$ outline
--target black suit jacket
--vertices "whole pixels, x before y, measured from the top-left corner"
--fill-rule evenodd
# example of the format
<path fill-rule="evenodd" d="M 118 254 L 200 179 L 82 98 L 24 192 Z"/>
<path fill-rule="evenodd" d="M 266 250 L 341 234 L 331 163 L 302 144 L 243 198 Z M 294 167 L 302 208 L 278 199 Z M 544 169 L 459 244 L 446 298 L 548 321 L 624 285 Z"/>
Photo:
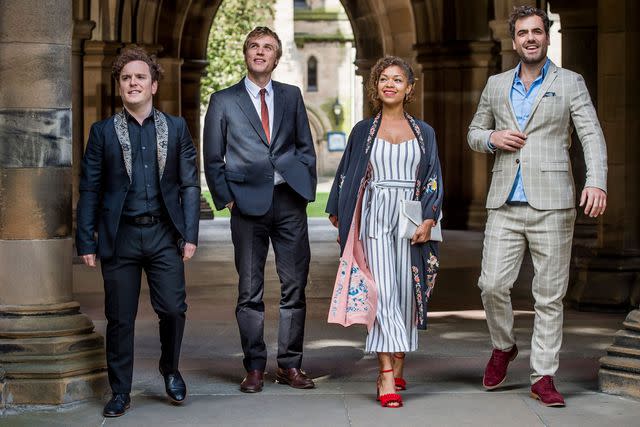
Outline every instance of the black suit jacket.
<path fill-rule="evenodd" d="M 279 172 L 288 184 L 307 201 L 314 201 L 317 180 L 316 171 L 316 156 L 305 107 L 300 90 L 295 86 L 273 81 L 274 103 L 274 119 L 270 144 L 268 143 L 260 119 L 247 91 L 243 79 L 235 85 L 215 93 L 211 97 L 204 124 L 204 145 L 205 175 L 217 209 L 222 209 L 232 200 L 241 213 L 251 215 L 264 215 L 271 206 L 274 186 L 274 170 Z"/>
<path fill-rule="evenodd" d="M 130 180 L 126 170 L 122 148 L 117 137 L 113 116 L 92 125 L 89 138 L 82 163 L 82 172 L 79 189 L 80 193 L 77 209 L 77 223 L 76 244 L 79 255 L 98 254 L 103 258 L 108 258 L 114 255 L 114 244 L 125 200 L 130 184 Z M 200 190 L 196 162 L 196 151 L 184 119 L 161 113 L 166 118 L 168 129 L 168 138 L 165 167 L 160 180 L 160 188 L 163 201 L 171 221 L 184 240 L 193 244 L 197 244 L 200 209 Z M 96 231 L 98 235 L 97 243 L 93 235 Z"/>

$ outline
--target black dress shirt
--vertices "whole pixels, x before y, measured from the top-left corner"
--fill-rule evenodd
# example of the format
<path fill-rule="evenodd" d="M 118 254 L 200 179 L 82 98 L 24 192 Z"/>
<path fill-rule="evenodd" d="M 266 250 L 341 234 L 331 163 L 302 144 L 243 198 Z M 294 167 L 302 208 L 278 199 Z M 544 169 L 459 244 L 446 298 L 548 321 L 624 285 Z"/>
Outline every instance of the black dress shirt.
<path fill-rule="evenodd" d="M 125 110 L 127 118 L 132 158 L 132 181 L 124 203 L 123 215 L 132 216 L 148 215 L 161 216 L 164 211 L 164 207 L 160 190 L 158 171 L 156 132 L 153 111 L 140 125 L 136 119 Z"/>

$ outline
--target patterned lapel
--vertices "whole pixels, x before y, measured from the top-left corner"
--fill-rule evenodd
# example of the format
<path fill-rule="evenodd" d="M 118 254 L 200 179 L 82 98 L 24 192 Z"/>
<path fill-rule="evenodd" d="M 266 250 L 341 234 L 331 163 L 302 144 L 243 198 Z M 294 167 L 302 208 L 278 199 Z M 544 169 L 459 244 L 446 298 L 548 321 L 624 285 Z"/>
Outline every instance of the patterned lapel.
<path fill-rule="evenodd" d="M 421 151 L 421 156 L 416 175 L 416 179 L 414 189 L 413 200 L 419 200 L 422 193 L 427 189 L 421 177 L 427 173 L 428 160 L 426 154 L 426 149 L 423 136 L 420 128 L 417 122 L 412 116 L 405 112 L 405 116 L 409 123 L 418 141 Z"/>
<path fill-rule="evenodd" d="M 381 111 L 376 114 L 370 127 L 368 137 L 367 135 L 367 140 L 364 147 L 364 152 L 367 158 L 372 145 L 378 132 L 381 120 L 382 113 Z"/>
<path fill-rule="evenodd" d="M 168 138 L 168 127 L 166 119 L 163 113 L 154 108 L 153 110 L 154 122 L 156 133 L 157 155 L 159 179 L 161 179 L 166 165 Z M 129 136 L 127 119 L 125 111 L 123 110 L 114 116 L 114 125 L 117 137 L 119 141 L 122 150 L 125 167 L 130 183 L 132 180 L 132 160 L 131 145 Z"/>
<path fill-rule="evenodd" d="M 124 110 L 114 115 L 114 123 L 116 134 L 122 150 L 125 167 L 130 183 L 132 180 L 132 160 L 131 147 L 128 130 L 128 125 L 125 112 Z"/>
<path fill-rule="evenodd" d="M 236 100 L 240 108 L 243 112 L 251 125 L 258 134 L 265 145 L 268 146 L 267 138 L 261 123 L 260 118 L 245 87 L 244 78 L 236 86 Z"/>
<path fill-rule="evenodd" d="M 166 119 L 163 113 L 154 108 L 154 120 L 156 132 L 157 153 L 158 167 L 159 179 L 161 180 L 165 169 L 167 156 L 168 138 L 168 127 Z"/>

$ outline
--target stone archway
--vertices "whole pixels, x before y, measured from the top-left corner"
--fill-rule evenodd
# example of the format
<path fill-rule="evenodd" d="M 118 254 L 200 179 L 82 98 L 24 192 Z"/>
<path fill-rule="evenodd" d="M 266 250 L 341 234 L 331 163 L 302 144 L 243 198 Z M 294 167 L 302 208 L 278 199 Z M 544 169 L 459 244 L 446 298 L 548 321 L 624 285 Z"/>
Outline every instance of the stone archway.
<path fill-rule="evenodd" d="M 207 64 L 206 57 L 207 40 L 216 13 L 223 0 L 203 0 L 164 2 L 149 0 L 137 2 L 130 0 L 110 0 L 97 6 L 94 2 L 74 1 L 74 45 L 78 47 L 74 52 L 76 59 L 73 70 L 74 80 L 84 81 L 81 90 L 77 91 L 73 107 L 74 128 L 83 132 L 74 132 L 74 164 L 79 166 L 90 124 L 114 113 L 121 106 L 110 73 L 110 66 L 120 48 L 131 43 L 136 43 L 157 54 L 165 70 L 165 77 L 160 83 L 157 100 L 160 109 L 171 114 L 181 115 L 186 119 L 196 146 L 200 148 L 200 80 Z M 420 67 L 415 61 L 414 45 L 417 39 L 414 10 L 411 0 L 388 1 L 382 0 L 341 0 L 353 30 L 356 48 L 356 72 L 366 82 L 371 67 L 384 53 L 401 56 L 413 63 L 418 71 Z M 418 87 L 418 101 L 411 105 L 410 111 L 418 117 L 422 116 L 421 91 Z M 79 171 L 77 166 L 74 170 L 74 205 L 77 198 L 77 186 Z M 368 104 L 364 103 L 364 115 L 369 115 Z"/>
<path fill-rule="evenodd" d="M 206 49 L 209 32 L 218 8 L 223 0 L 217 0 L 208 2 L 196 1 L 183 10 L 176 10 L 176 6 L 163 6 L 159 18 L 159 28 L 182 28 L 181 32 L 174 31 L 170 35 L 158 32 L 158 44 L 163 46 L 161 57 L 168 53 L 175 58 L 180 58 L 181 64 L 180 88 L 181 114 L 186 118 L 195 140 L 200 135 L 199 110 L 199 81 L 206 64 Z M 416 39 L 414 28 L 413 10 L 410 0 L 393 1 L 393 6 L 387 6 L 385 0 L 340 0 L 348 16 L 354 33 L 356 49 L 356 73 L 362 76 L 365 83 L 371 67 L 376 60 L 387 53 L 404 57 L 414 63 L 413 45 Z M 412 113 L 421 116 L 421 102 L 416 102 L 412 108 Z M 368 112 L 368 105 L 364 104 L 365 116 Z"/>
<path fill-rule="evenodd" d="M 110 72 L 110 64 L 122 45 L 135 42 L 158 54 L 169 72 L 158 101 L 165 111 L 186 116 L 197 139 L 200 73 L 204 67 L 206 38 L 221 0 L 179 0 L 171 2 L 156 0 L 61 0 L 49 9 L 33 8 L 34 1 L 0 1 L 2 62 L 0 78 L 9 84 L 25 74 L 35 85 L 8 84 L 0 97 L 0 113 L 21 131 L 35 129 L 27 141 L 34 144 L 31 151 L 18 144 L 23 134 L 12 134 L 0 141 L 5 155 L 0 163 L 0 220 L 0 284 L 3 351 L 0 387 L 3 399 L 13 395 L 13 404 L 56 403 L 69 402 L 91 395 L 104 378 L 101 337 L 93 333 L 92 323 L 78 311 L 70 284 L 71 217 L 70 189 L 77 186 L 79 162 L 90 124 L 111 115 L 119 106 Z M 355 32 L 358 73 L 366 77 L 373 61 L 387 52 L 411 59 L 423 69 L 421 115 L 436 127 L 444 166 L 450 226 L 482 224 L 481 208 L 486 192 L 487 159 L 471 154 L 465 146 L 465 131 L 487 77 L 500 69 L 508 69 L 515 63 L 505 22 L 512 4 L 546 5 L 546 1 L 484 0 L 342 0 Z M 592 303 L 605 305 L 613 294 L 606 284 L 621 277 L 630 282 L 628 301 L 638 305 L 638 257 L 640 244 L 637 164 L 640 159 L 635 137 L 638 133 L 639 87 L 633 73 L 638 57 L 638 32 L 627 17 L 638 15 L 638 2 L 586 2 L 588 6 L 557 0 L 559 9 L 564 2 L 573 13 L 584 13 L 587 6 L 597 18 L 597 86 L 598 110 L 610 150 L 609 213 L 597 226 L 599 252 L 577 267 L 597 292 Z M 62 130 L 56 143 L 72 149 L 72 165 L 66 157 L 47 157 L 44 165 L 38 156 L 51 148 L 51 134 L 41 128 L 45 122 Z M 622 366 L 620 376 L 629 379 L 637 396 L 637 368 L 631 378 L 629 364 L 619 363 L 620 345 L 603 362 L 604 381 L 615 366 Z M 12 393 L 8 382 L 18 379 L 42 378 L 53 391 L 45 402 L 37 397 L 46 389 L 31 381 L 20 393 Z M 632 312 L 624 326 L 637 335 L 639 311 Z M 44 334 L 47 343 L 28 341 Z"/>

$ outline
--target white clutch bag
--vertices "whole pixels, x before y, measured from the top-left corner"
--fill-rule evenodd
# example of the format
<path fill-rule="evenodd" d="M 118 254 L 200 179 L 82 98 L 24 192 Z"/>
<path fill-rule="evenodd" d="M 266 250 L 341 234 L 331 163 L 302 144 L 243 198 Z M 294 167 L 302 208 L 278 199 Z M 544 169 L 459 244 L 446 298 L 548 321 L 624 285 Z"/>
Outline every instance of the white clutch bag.
<path fill-rule="evenodd" d="M 398 228 L 398 234 L 399 238 L 407 239 L 411 239 L 414 235 L 418 227 L 422 222 L 422 205 L 420 201 L 408 200 L 400 200 L 400 210 Z M 431 230 L 431 241 L 443 241 L 441 227 L 442 213 L 441 211 L 436 225 Z"/>

